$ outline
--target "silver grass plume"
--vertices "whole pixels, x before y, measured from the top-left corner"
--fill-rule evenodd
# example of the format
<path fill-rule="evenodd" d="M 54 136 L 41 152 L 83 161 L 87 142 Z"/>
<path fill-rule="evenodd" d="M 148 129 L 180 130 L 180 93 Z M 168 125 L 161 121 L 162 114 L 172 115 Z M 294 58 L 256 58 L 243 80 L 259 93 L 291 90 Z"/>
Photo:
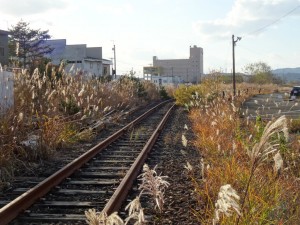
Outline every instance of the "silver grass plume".
<path fill-rule="evenodd" d="M 82 96 L 84 92 L 84 84 L 83 86 L 79 93 L 78 92 L 78 97 L 82 97 Z"/>
<path fill-rule="evenodd" d="M 280 153 L 278 152 L 274 155 L 273 160 L 274 158 L 274 164 L 275 162 L 274 167 L 274 172 L 277 174 L 279 174 L 281 170 L 283 167 L 283 160 Z"/>
<path fill-rule="evenodd" d="M 276 154 L 278 151 L 278 145 L 279 147 L 278 139 L 276 140 L 271 140 L 271 136 L 272 137 L 277 134 L 283 133 L 287 141 L 288 139 L 288 135 L 287 120 L 285 116 L 280 116 L 276 121 L 272 123 L 272 121 L 268 122 L 268 123 L 264 129 L 263 133 L 259 142 L 255 144 L 251 151 L 248 151 L 248 155 L 249 155 L 253 163 L 257 166 L 262 162 L 266 160 L 270 154 Z"/>
<path fill-rule="evenodd" d="M 223 214 L 228 217 L 232 216 L 232 213 L 235 212 L 239 215 L 241 215 L 240 208 L 241 210 L 239 203 L 237 202 L 241 199 L 240 198 L 237 193 L 231 186 L 230 184 L 227 184 L 220 187 L 220 190 L 218 194 L 218 198 L 216 203 L 215 204 L 215 215 L 213 219 L 213 225 L 217 224 L 218 223 L 220 219 L 220 215 Z"/>
<path fill-rule="evenodd" d="M 90 209 L 87 211 L 85 211 L 85 215 L 87 219 L 86 222 L 90 225 L 124 225 L 124 223 L 122 219 L 117 215 L 117 212 L 115 212 L 108 216 L 106 212 L 96 212 L 96 210 L 94 209 Z"/>
<path fill-rule="evenodd" d="M 192 171 L 193 169 L 192 165 L 191 165 L 188 161 L 186 165 L 184 165 L 184 168 L 188 170 L 188 171 Z"/>
<path fill-rule="evenodd" d="M 187 143 L 188 143 L 187 139 L 183 133 L 182 135 L 182 143 L 184 147 L 187 147 Z"/>
<path fill-rule="evenodd" d="M 188 130 L 188 127 L 185 123 L 184 128 L 186 130 Z"/>
<path fill-rule="evenodd" d="M 17 118 L 18 123 L 22 122 L 24 117 L 24 116 L 23 112 L 20 112 L 18 116 L 18 120 Z"/>
<path fill-rule="evenodd" d="M 146 222 L 143 209 L 140 202 L 140 197 L 138 196 L 133 200 L 126 206 L 125 210 L 128 210 L 128 216 L 125 220 L 125 225 L 127 225 L 131 219 L 135 220 L 137 221 L 133 224 L 136 225 L 141 225 L 146 224 Z"/>

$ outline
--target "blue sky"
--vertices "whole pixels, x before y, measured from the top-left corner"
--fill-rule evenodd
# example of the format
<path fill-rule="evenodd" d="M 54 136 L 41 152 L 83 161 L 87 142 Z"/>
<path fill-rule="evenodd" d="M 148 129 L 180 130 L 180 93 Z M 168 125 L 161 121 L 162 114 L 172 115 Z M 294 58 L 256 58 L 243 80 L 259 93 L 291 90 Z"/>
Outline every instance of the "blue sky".
<path fill-rule="evenodd" d="M 142 75 L 142 67 L 152 63 L 152 57 L 156 56 L 160 59 L 189 58 L 189 46 L 194 45 L 202 47 L 204 51 L 204 72 L 206 73 L 214 70 L 226 72 L 232 72 L 232 34 L 243 37 L 241 41 L 237 42 L 236 49 L 236 71 L 242 71 L 247 64 L 262 61 L 270 65 L 272 69 L 290 67 L 300 67 L 300 31 L 299 27 L 300 19 L 300 0 L 156 0 L 71 0 L 0 0 L 0 29 L 7 29 L 22 19 L 27 22 L 35 29 L 49 30 L 49 34 L 54 38 L 62 38 L 67 39 L 67 44 L 86 44 L 90 47 L 103 46 L 103 57 L 109 59 L 113 57 L 112 46 L 116 44 L 117 74 L 126 74 L 132 69 Z"/>

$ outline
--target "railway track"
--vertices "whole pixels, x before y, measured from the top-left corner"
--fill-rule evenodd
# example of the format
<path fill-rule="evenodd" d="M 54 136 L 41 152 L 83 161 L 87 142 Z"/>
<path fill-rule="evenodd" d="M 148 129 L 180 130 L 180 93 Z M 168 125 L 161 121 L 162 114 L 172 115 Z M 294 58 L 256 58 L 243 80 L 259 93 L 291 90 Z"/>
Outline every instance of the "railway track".
<path fill-rule="evenodd" d="M 109 214 L 119 209 L 125 199 L 136 177 L 140 172 L 149 152 L 153 146 L 167 119 L 174 105 L 169 102 L 164 102 L 153 108 L 98 144 L 54 174 L 45 179 L 38 177 L 35 179 L 29 179 L 36 185 L 28 190 L 28 186 L 18 188 L 13 191 L 12 195 L 22 194 L 12 201 L 5 200 L 1 200 L 0 204 L 4 205 L 0 210 L 0 225 L 7 224 L 85 224 L 85 220 L 84 211 L 91 208 L 95 208 L 99 211 L 104 210 Z M 28 178 L 24 176 L 24 184 Z"/>

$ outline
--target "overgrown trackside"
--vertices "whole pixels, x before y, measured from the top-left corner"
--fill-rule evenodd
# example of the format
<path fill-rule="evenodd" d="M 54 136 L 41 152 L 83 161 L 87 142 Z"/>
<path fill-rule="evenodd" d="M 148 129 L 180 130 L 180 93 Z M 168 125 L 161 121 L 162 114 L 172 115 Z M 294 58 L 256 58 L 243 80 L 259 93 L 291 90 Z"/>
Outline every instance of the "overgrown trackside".
<path fill-rule="evenodd" d="M 30 162 L 47 158 L 52 157 L 56 150 L 83 140 L 91 140 L 94 136 L 93 130 L 87 129 L 89 124 L 101 119 L 106 114 L 114 110 L 120 113 L 127 110 L 127 111 L 151 101 L 160 99 L 159 91 L 154 85 L 146 81 L 141 81 L 125 76 L 118 80 L 105 82 L 98 79 L 92 79 L 77 75 L 73 76 L 63 73 L 62 68 L 52 68 L 51 72 L 42 74 L 37 69 L 33 74 L 29 74 L 24 70 L 14 75 L 14 102 L 13 107 L 0 117 L 0 163 L 1 167 L 0 180 L 0 186 L 4 185 L 13 177 L 15 172 L 20 169 L 29 166 Z"/>
<path fill-rule="evenodd" d="M 206 93 L 205 87 L 184 87 L 180 90 L 190 95 L 180 95 L 178 99 L 188 99 L 183 103 L 190 111 L 190 117 L 194 124 L 194 128 L 197 138 L 195 143 L 203 157 L 201 168 L 202 180 L 194 180 L 195 189 L 199 200 L 199 204 L 203 204 L 203 210 L 195 211 L 195 215 L 201 224 L 252 224 L 256 223 L 263 224 L 300 224 L 300 211 L 299 207 L 300 199 L 298 192 L 299 184 L 299 136 L 294 135 L 287 140 L 287 129 L 290 123 L 285 117 L 281 117 L 277 121 L 267 122 L 258 117 L 257 121 L 247 119 L 248 115 L 241 116 L 240 105 L 249 95 L 261 92 L 266 87 L 237 86 L 241 90 L 248 89 L 248 95 L 243 91 L 233 100 L 224 96 L 223 92 L 227 87 L 215 85 L 218 89 Z"/>

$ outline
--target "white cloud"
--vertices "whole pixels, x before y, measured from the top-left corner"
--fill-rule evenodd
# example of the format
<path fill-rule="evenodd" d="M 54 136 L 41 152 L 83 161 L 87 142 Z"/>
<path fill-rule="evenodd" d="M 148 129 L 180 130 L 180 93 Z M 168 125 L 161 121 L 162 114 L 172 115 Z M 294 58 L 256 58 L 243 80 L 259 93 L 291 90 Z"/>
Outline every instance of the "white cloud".
<path fill-rule="evenodd" d="M 44 1 L 38 0 L 26 0 L 21 1 L 15 0 L 0 0 L 0 12 L 7 15 L 14 16 L 23 16 L 35 14 L 40 14 L 48 11 L 52 9 L 61 9 L 65 8 L 68 4 L 68 0 L 55 0 L 57 1 L 49 0 L 42 0 Z"/>
<path fill-rule="evenodd" d="M 232 8 L 227 15 L 223 18 L 219 18 L 215 20 L 205 21 L 199 21 L 194 24 L 194 28 L 199 34 L 207 37 L 208 38 L 216 38 L 218 39 L 226 37 L 233 33 L 244 34 L 258 34 L 259 29 L 273 23 L 281 18 L 293 9 L 294 9 L 298 6 L 299 8 L 290 15 L 296 16 L 300 15 L 300 0 L 236 0 Z"/>

